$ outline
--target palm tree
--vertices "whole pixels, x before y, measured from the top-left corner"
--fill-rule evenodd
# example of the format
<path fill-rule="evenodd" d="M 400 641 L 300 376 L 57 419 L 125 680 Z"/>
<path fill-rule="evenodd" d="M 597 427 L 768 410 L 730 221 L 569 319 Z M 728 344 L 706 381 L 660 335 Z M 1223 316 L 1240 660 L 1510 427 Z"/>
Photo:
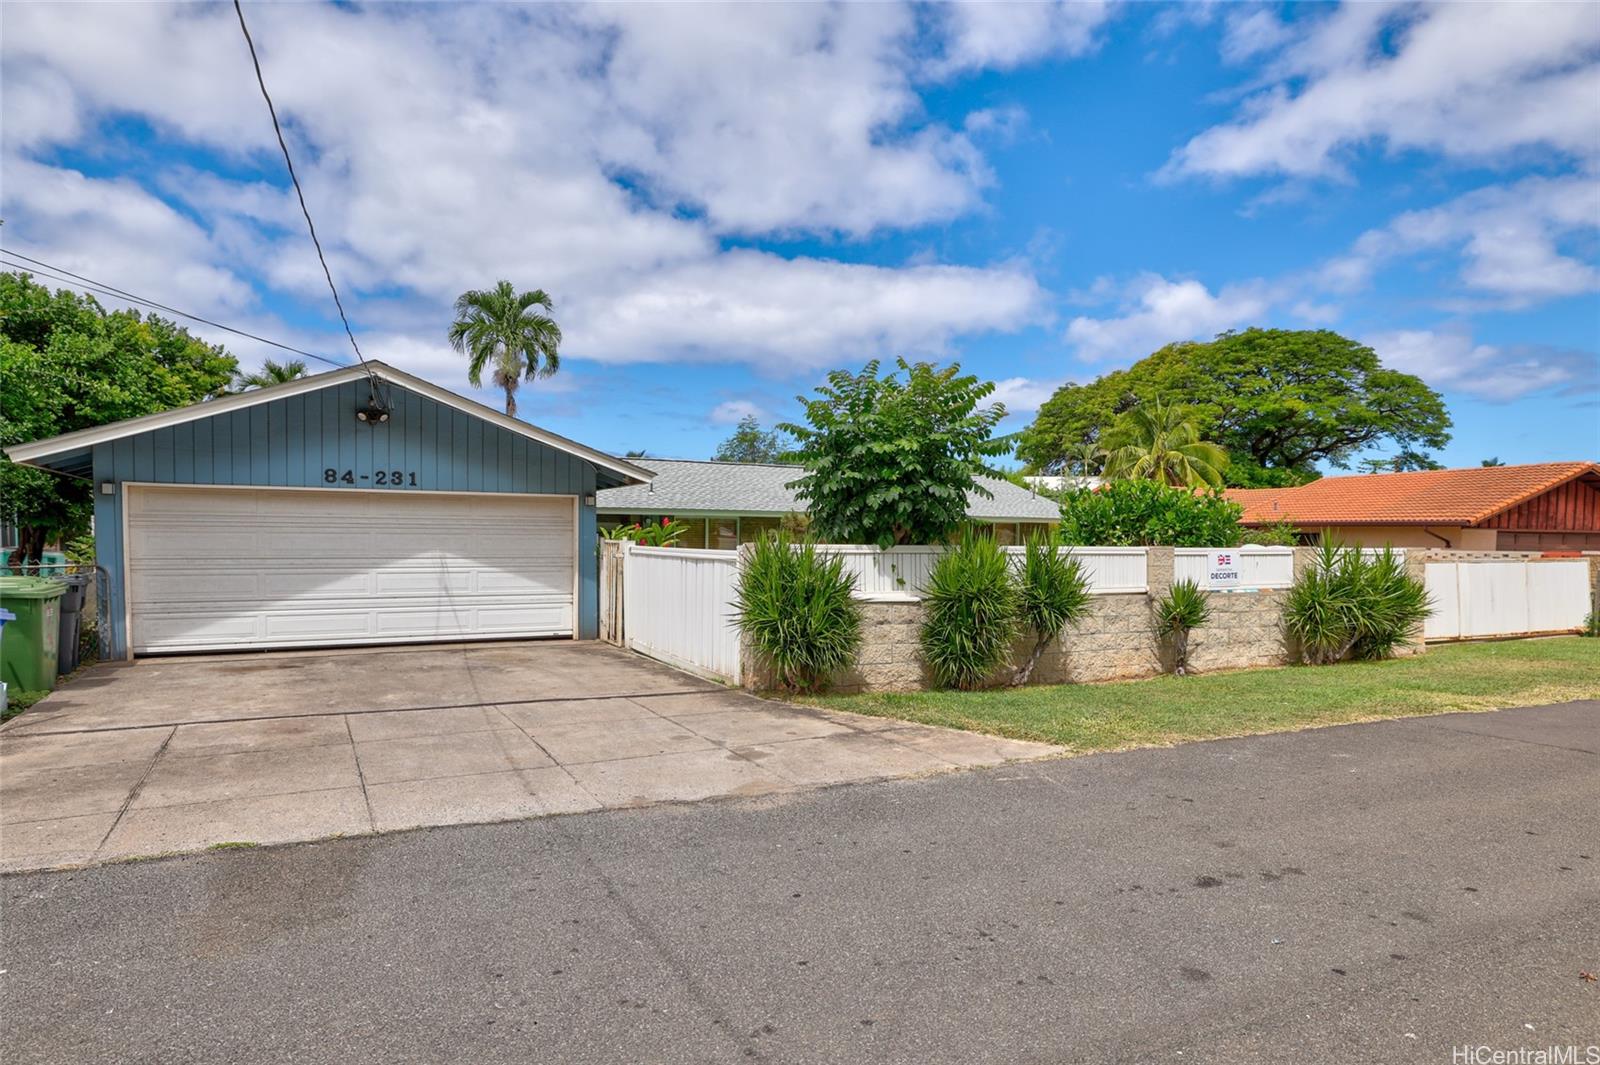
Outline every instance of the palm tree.
<path fill-rule="evenodd" d="M 1107 457 L 1105 450 L 1097 442 L 1085 441 L 1072 448 L 1066 461 L 1066 469 L 1070 472 L 1075 470 L 1077 475 L 1083 478 L 1093 477 L 1102 469 Z"/>
<path fill-rule="evenodd" d="M 509 281 L 501 280 L 493 290 L 469 290 L 456 299 L 454 308 L 456 319 L 449 329 L 449 341 L 456 351 L 469 356 L 468 379 L 473 387 L 481 387 L 484 368 L 491 368 L 492 384 L 504 390 L 506 415 L 516 415 L 515 393 L 522 379 L 547 378 L 558 371 L 561 331 L 555 320 L 537 309 L 553 310 L 552 299 L 541 289 L 519 293 Z"/>
<path fill-rule="evenodd" d="M 249 373 L 237 371 L 233 383 L 234 389 L 240 392 L 256 388 L 263 388 L 297 379 L 307 375 L 307 365 L 303 359 L 295 359 L 280 363 L 268 358 L 260 369 Z"/>
<path fill-rule="evenodd" d="M 1172 486 L 1195 488 L 1202 487 L 1221 488 L 1223 471 L 1229 461 L 1226 452 L 1216 444 L 1200 440 L 1197 426 L 1185 408 L 1156 401 L 1148 405 L 1140 405 L 1122 415 L 1107 437 L 1106 476 L 1160 480 Z"/>

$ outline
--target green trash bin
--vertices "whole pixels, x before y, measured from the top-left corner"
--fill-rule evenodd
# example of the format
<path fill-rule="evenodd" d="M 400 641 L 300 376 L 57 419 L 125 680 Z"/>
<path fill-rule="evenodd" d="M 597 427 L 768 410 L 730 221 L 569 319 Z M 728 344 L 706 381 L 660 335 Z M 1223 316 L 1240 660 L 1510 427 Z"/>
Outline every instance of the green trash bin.
<path fill-rule="evenodd" d="M 59 626 L 59 600 L 66 587 L 59 581 L 39 577 L 0 576 L 0 606 L 14 614 L 17 620 L 7 622 L 0 632 L 0 678 L 15 691 L 53 690 L 57 677 Z"/>

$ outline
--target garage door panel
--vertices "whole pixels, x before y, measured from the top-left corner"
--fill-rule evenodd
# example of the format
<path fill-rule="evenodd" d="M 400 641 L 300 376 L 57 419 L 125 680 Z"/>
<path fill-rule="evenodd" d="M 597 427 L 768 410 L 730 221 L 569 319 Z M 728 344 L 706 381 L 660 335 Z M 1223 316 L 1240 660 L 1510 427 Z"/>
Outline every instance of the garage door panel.
<path fill-rule="evenodd" d="M 575 627 L 573 506 L 569 498 L 343 491 L 203 490 L 136 487 L 130 489 L 128 586 L 134 650 L 140 652 L 571 634 Z"/>

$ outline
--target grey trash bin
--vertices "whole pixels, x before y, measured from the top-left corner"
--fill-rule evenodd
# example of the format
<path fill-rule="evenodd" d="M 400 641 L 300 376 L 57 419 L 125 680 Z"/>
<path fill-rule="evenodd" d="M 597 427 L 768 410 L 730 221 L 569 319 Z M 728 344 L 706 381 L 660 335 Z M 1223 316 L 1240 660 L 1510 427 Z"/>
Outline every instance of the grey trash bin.
<path fill-rule="evenodd" d="M 80 663 L 80 635 L 82 624 L 82 615 L 86 600 L 86 590 L 91 578 L 87 575 L 71 574 L 55 578 L 67 587 L 60 598 L 58 656 L 58 674 L 65 675 L 76 669 Z"/>

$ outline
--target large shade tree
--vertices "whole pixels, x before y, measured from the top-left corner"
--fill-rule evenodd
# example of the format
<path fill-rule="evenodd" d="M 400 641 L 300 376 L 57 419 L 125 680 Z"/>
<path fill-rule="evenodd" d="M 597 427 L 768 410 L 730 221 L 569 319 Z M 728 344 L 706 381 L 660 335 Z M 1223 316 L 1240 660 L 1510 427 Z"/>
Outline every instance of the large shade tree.
<path fill-rule="evenodd" d="M 1052 473 L 1070 467 L 1083 444 L 1098 444 L 1122 413 L 1165 396 L 1188 407 L 1200 435 L 1229 453 L 1228 482 L 1241 485 L 1295 484 L 1316 477 L 1318 463 L 1344 467 L 1360 452 L 1383 449 L 1407 452 L 1447 445 L 1451 421 L 1440 395 L 1415 376 L 1383 367 L 1373 349 L 1328 330 L 1299 331 L 1253 329 L 1221 335 L 1213 341 L 1170 344 L 1125 370 L 1113 372 L 1087 384 L 1062 386 L 1040 409 L 1035 422 L 1020 435 L 1018 455 L 1034 469 Z"/>
<path fill-rule="evenodd" d="M 1221 488 L 1228 454 L 1216 444 L 1201 439 L 1193 415 L 1187 409 L 1156 400 L 1123 413 L 1105 436 L 1106 457 L 1104 471 L 1107 477 L 1157 480 L 1174 487 L 1195 488 Z"/>
<path fill-rule="evenodd" d="M 980 475 L 1003 476 L 987 462 L 1012 450 L 1010 438 L 994 438 L 994 428 L 1005 415 L 1004 405 L 983 403 L 995 385 L 961 373 L 958 364 L 942 368 L 901 358 L 892 372 L 879 376 L 879 361 L 869 362 L 860 373 L 833 371 L 813 398 L 798 397 L 806 424 L 783 424 L 777 427 L 797 439 L 793 457 L 807 472 L 790 485 L 809 507 L 812 532 L 820 541 L 888 545 L 942 541 L 965 521 L 969 494 L 991 495 L 976 479 Z"/>
<path fill-rule="evenodd" d="M 561 330 L 550 314 L 554 301 L 541 289 L 521 293 L 508 281 L 501 279 L 493 289 L 467 291 L 457 298 L 454 307 L 455 318 L 447 335 L 454 349 L 468 357 L 468 379 L 473 387 L 482 388 L 484 371 L 488 369 L 493 385 L 504 391 L 506 415 L 516 415 L 516 393 L 521 381 L 550 377 L 559 370 Z"/>
<path fill-rule="evenodd" d="M 203 342 L 166 319 L 124 310 L 107 312 L 95 299 L 65 290 L 52 291 L 23 273 L 0 274 L 0 446 L 22 443 L 187 405 L 223 394 L 237 371 L 237 361 L 220 346 Z M 25 561 L 37 561 L 47 542 L 70 539 L 87 531 L 93 508 L 90 483 L 18 465 L 0 456 L 0 503 L 18 525 L 20 553 Z"/>

